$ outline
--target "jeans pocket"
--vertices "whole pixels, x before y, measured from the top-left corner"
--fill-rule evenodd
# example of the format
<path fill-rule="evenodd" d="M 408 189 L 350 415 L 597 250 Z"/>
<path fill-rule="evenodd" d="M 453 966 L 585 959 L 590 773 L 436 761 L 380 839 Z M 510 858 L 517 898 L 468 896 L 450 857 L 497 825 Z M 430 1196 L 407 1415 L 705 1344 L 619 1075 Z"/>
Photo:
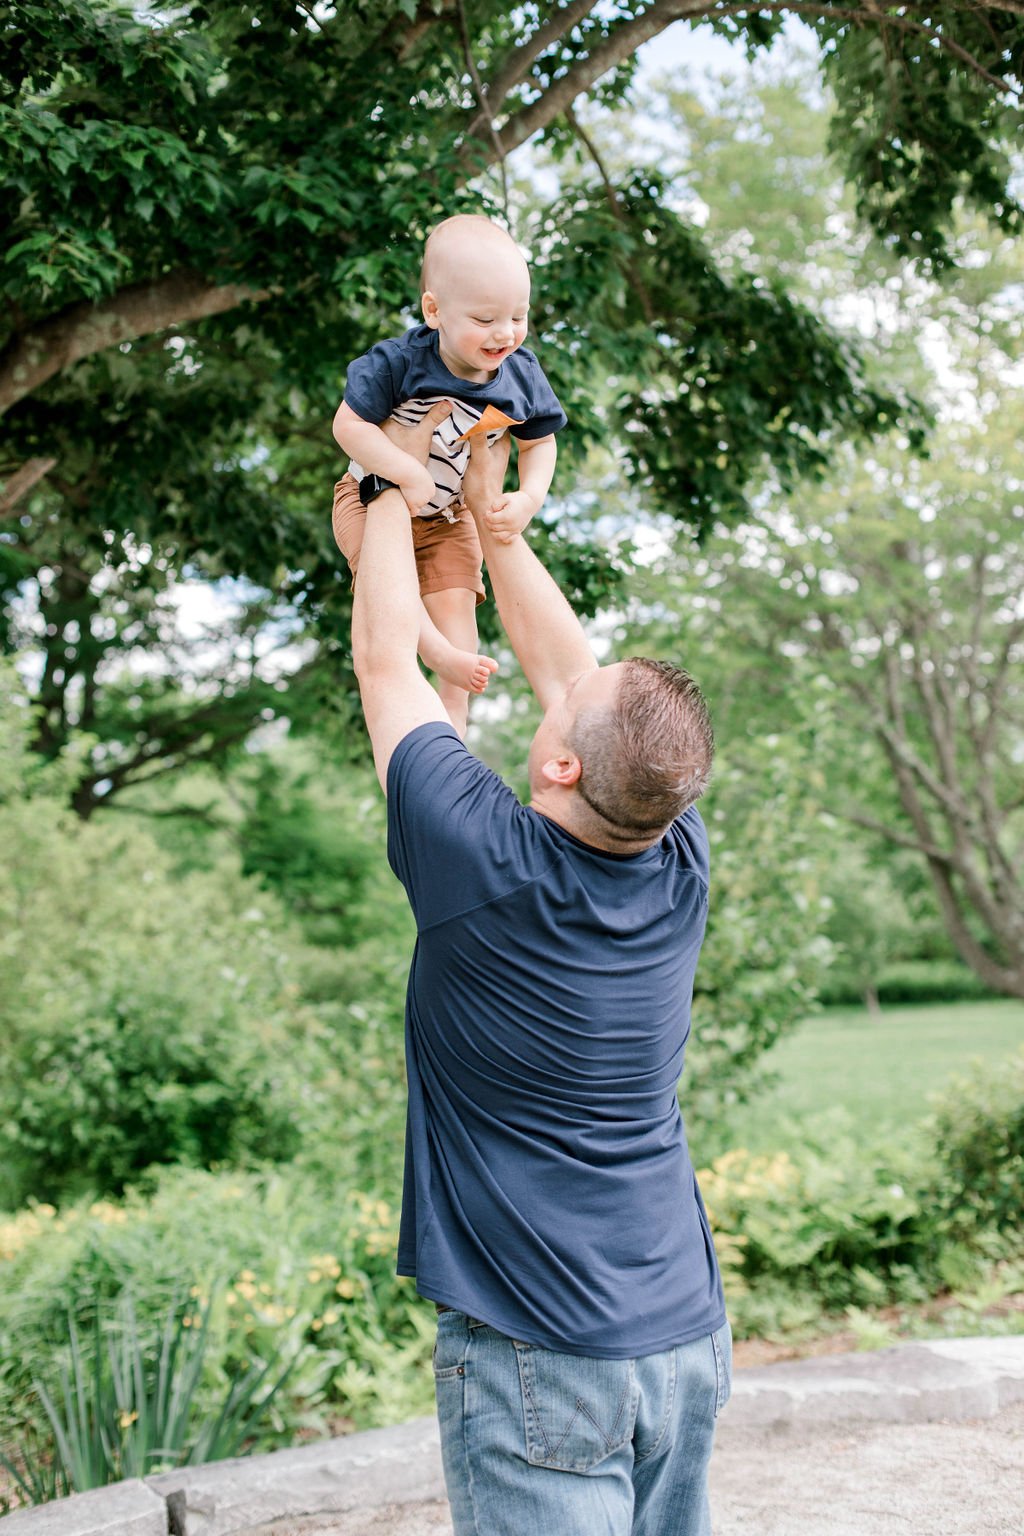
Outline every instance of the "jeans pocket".
<path fill-rule="evenodd" d="M 610 1360 L 572 1356 L 530 1345 L 515 1344 L 520 1377 L 528 1461 L 534 1465 L 575 1472 L 589 1471 L 632 1437 L 638 1397 L 635 1369 L 632 1360 Z"/>
<path fill-rule="evenodd" d="M 711 1337 L 714 1350 L 717 1379 L 717 1388 L 715 1414 L 716 1419 L 729 1401 L 732 1387 L 732 1340 L 730 1323 L 726 1321 L 721 1328 L 712 1333 Z"/>
<path fill-rule="evenodd" d="M 433 1349 L 433 1368 L 435 1380 L 439 1382 L 464 1377 L 468 1334 L 467 1320 L 463 1314 L 453 1311 L 446 1311 L 438 1315 L 437 1332 Z"/>

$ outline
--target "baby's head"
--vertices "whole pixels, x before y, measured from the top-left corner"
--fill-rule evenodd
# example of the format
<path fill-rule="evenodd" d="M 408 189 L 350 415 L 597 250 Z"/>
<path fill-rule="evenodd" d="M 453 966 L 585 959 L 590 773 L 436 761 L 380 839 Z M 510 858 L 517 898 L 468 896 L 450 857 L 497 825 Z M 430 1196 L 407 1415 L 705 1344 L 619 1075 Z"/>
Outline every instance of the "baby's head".
<path fill-rule="evenodd" d="M 530 278 L 528 265 L 509 234 L 484 216 L 460 215 L 445 220 L 432 231 L 426 243 L 421 277 L 422 307 L 425 323 L 438 332 L 442 360 L 452 374 L 476 382 L 484 382 L 525 339 L 530 296 Z"/>

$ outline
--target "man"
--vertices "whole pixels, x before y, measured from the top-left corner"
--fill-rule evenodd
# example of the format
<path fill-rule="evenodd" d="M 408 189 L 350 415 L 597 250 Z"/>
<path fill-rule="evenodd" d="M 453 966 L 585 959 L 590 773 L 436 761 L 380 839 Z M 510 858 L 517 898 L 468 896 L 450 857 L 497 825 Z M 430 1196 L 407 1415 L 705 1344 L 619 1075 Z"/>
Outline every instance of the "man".
<path fill-rule="evenodd" d="M 706 1477 L 715 1421 L 730 1392 L 731 1346 L 713 1245 L 687 1150 L 676 1095 L 688 1029 L 693 978 L 707 911 L 707 841 L 694 801 L 707 783 L 713 746 L 706 708 L 692 678 L 666 664 L 635 660 L 599 668 L 576 616 L 522 537 L 499 543 L 488 523 L 508 457 L 505 445 L 475 445 L 464 494 L 477 523 L 501 620 L 544 714 L 529 751 L 530 805 L 524 806 L 461 742 L 417 664 L 417 587 L 408 511 L 400 492 L 372 483 L 353 613 L 353 653 L 378 774 L 388 799 L 389 859 L 408 894 L 419 927 L 407 1003 L 408 1128 L 399 1267 L 439 1309 L 434 1362 L 445 1474 L 456 1536 L 709 1536 Z M 426 456 L 431 417 L 412 432 L 387 424 L 404 449 Z"/>

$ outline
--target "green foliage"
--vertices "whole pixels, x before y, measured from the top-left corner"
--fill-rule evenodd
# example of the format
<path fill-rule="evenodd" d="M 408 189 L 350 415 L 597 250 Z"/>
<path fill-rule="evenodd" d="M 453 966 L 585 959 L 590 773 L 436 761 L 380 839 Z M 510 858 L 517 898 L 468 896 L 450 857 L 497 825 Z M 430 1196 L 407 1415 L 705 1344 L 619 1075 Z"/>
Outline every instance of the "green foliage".
<path fill-rule="evenodd" d="M 928 1278 L 918 1272 L 922 1244 L 930 1235 L 930 1223 L 915 1186 L 917 1173 L 906 1153 L 860 1145 L 834 1115 L 827 1144 L 804 1144 L 794 1153 L 752 1154 L 741 1148 L 724 1154 L 699 1176 L 718 1243 L 722 1233 L 720 1254 L 727 1297 L 741 1332 L 763 1330 L 787 1292 L 794 1307 L 820 1311 L 924 1296 Z"/>
<path fill-rule="evenodd" d="M 746 514 L 769 473 L 787 488 L 803 476 L 821 474 L 837 436 L 871 437 L 902 421 L 915 441 L 922 435 L 919 411 L 902 392 L 870 384 L 856 348 L 783 291 L 778 283 L 742 269 L 725 277 L 708 242 L 668 205 L 669 187 L 651 172 L 623 181 L 611 211 L 605 187 L 577 186 L 546 213 L 539 233 L 547 253 L 536 277 L 541 291 L 539 320 L 575 354 L 595 360 L 612 382 L 613 406 L 609 412 L 574 414 L 590 440 L 610 430 L 653 506 L 704 534 L 718 517 L 731 524 Z M 574 388 L 571 367 L 565 387 Z"/>
<path fill-rule="evenodd" d="M 1024 1228 L 1024 1052 L 1020 1052 L 997 1070 L 976 1066 L 971 1075 L 957 1079 L 936 1105 L 936 1140 L 937 1164 L 934 1195 L 952 1232 L 972 1239 L 991 1230 L 1017 1239 Z"/>
<path fill-rule="evenodd" d="M 299 1429 L 327 1433 L 331 1426 L 391 1422 L 429 1409 L 433 1384 L 429 1370 L 433 1309 L 416 1297 L 411 1283 L 394 1277 L 397 1214 L 392 1199 L 316 1178 L 294 1167 L 260 1174 L 153 1169 L 145 1190 L 130 1191 L 122 1201 L 30 1206 L 0 1225 L 0 1415 L 7 1435 L 21 1444 L 47 1432 L 33 1380 L 56 1383 L 67 1354 L 69 1312 L 81 1337 L 92 1336 L 97 1312 L 105 1321 L 130 1304 L 146 1347 L 150 1384 L 155 1383 L 160 1339 L 174 1305 L 185 1338 L 205 1326 L 201 1365 L 190 1352 L 191 1430 L 214 1424 L 234 1383 L 267 1370 L 276 1380 L 284 1360 L 291 1367 L 259 1430 L 260 1447 L 290 1444 Z"/>
<path fill-rule="evenodd" d="M 368 921 L 367 887 L 378 893 L 381 862 L 381 837 L 365 837 L 364 827 L 368 819 L 379 833 L 379 809 L 376 785 L 364 784 L 362 798 L 331 805 L 326 795 L 315 796 L 315 774 L 310 769 L 301 774 L 288 773 L 276 759 L 264 754 L 255 768 L 252 800 L 238 833 L 242 854 L 242 874 L 257 876 L 264 888 L 273 892 L 302 924 L 308 939 L 317 944 L 351 945 Z"/>
<path fill-rule="evenodd" d="M 2 1457 L 23 1495 L 33 1502 L 99 1487 L 122 1480 L 239 1455 L 259 1442 L 261 1424 L 291 1371 L 275 1357 L 236 1378 L 218 1409 L 197 1405 L 207 1355 L 212 1302 L 197 1308 L 173 1302 L 156 1337 L 149 1339 L 140 1327 L 129 1295 L 123 1295 L 111 1319 L 96 1308 L 91 1336 L 82 1341 L 72 1312 L 67 1317 L 68 1348 L 66 1358 L 58 1362 L 56 1382 L 33 1384 L 52 1436 L 50 1442 L 20 1448 L 21 1463 Z"/>
<path fill-rule="evenodd" d="M 822 882 L 828 853 L 817 844 L 815 806 L 792 792 L 792 765 L 778 740 L 770 740 L 741 767 L 727 764 L 719 768 L 706 808 L 711 849 L 712 887 L 708 928 L 695 983 L 692 1040 L 688 1048 L 682 1096 L 688 1123 L 697 1138 L 720 1119 L 724 1105 L 748 1097 L 760 1080 L 762 1055 L 814 1009 L 818 987 L 832 952 L 822 927 L 828 910 Z"/>
<path fill-rule="evenodd" d="M 59 774 L 40 775 L 24 743 L 27 713 L 5 699 L 9 731 L 0 799 L 0 835 L 5 851 L 0 950 L 0 1139 L 4 1203 L 91 1189 L 119 1190 L 151 1163 L 182 1162 L 197 1165 L 288 1157 L 298 1149 L 310 1094 L 301 1077 L 317 1060 L 315 1023 L 298 996 L 286 921 L 266 894 L 240 880 L 230 866 L 171 882 L 171 861 L 137 825 L 81 825 L 49 790 Z"/>
<path fill-rule="evenodd" d="M 872 971 L 872 986 L 879 1004 L 889 1006 L 953 1002 L 960 1000 L 991 998 L 996 995 L 978 976 L 956 960 L 893 960 Z M 827 1006 L 847 1004 L 864 999 L 864 985 L 848 970 L 840 966 L 828 973 L 820 988 L 821 1002 Z"/>
<path fill-rule="evenodd" d="M 1024 226 L 1024 210 L 1010 192 L 1012 147 L 1020 132 L 1021 114 L 1013 83 L 1024 67 L 1024 25 L 1020 16 L 998 6 L 964 8 L 948 1 L 931 7 L 920 20 L 911 12 L 873 28 L 838 28 L 825 11 L 816 25 L 826 44 L 825 60 L 838 103 L 830 141 L 857 193 L 858 213 L 902 254 L 925 256 L 940 267 L 951 259 L 952 212 L 959 199 L 985 212 L 1000 228 L 1017 235 Z M 957 52 L 939 43 L 955 41 Z M 994 77 L 1003 89 L 992 90 Z"/>

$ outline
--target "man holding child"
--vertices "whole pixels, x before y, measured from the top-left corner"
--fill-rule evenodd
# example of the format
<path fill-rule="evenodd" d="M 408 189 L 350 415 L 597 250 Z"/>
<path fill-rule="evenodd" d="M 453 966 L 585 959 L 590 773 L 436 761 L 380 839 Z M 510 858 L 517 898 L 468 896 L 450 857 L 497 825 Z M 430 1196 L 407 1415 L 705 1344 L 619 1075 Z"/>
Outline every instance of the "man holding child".
<path fill-rule="evenodd" d="M 716 1419 L 730 1392 L 731 1346 L 714 1246 L 687 1147 L 676 1094 L 688 1033 L 693 980 L 708 910 L 708 843 L 695 803 L 708 782 L 714 742 L 698 685 L 678 667 L 641 658 L 599 667 L 577 618 L 522 536 L 502 519 L 508 437 L 472 436 L 460 503 L 472 517 L 505 631 L 544 714 L 528 753 L 530 800 L 526 806 L 470 752 L 417 661 L 422 609 L 408 497 L 376 476 L 367 491 L 352 620 L 353 654 L 378 775 L 388 801 L 388 855 L 418 922 L 407 1000 L 408 1134 L 398 1267 L 439 1310 L 434 1365 L 446 1482 L 457 1536 L 710 1536 L 706 1475 Z M 392 447 L 426 465 L 434 433 L 453 408 L 442 399 L 413 425 L 380 424 Z"/>

